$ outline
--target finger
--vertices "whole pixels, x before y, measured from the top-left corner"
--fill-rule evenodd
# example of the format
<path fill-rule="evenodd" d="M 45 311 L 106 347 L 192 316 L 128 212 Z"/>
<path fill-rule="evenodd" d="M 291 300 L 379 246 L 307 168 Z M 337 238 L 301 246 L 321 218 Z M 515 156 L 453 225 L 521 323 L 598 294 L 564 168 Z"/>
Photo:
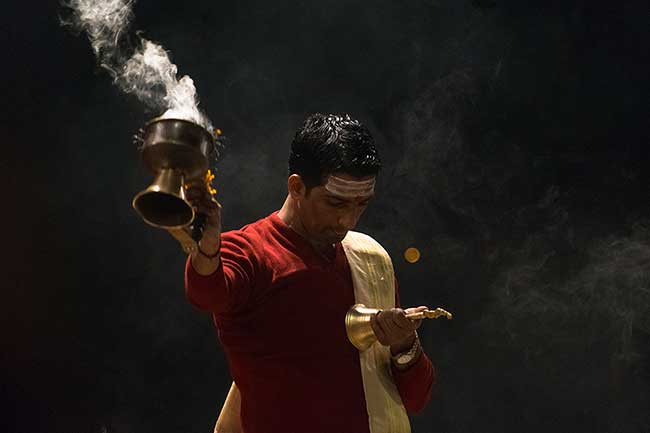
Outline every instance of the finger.
<path fill-rule="evenodd" d="M 427 306 L 417 306 L 419 307 L 414 307 L 408 308 L 404 310 L 406 314 L 410 314 L 419 312 L 426 311 L 429 309 Z"/>
<path fill-rule="evenodd" d="M 197 199 L 189 199 L 190 198 L 187 199 L 192 207 L 196 210 L 209 208 L 209 207 L 208 203 L 204 202 L 203 200 Z"/>
<path fill-rule="evenodd" d="M 402 340 L 404 337 L 412 332 L 411 325 L 407 319 L 404 318 L 400 319 L 400 315 L 404 315 L 402 311 L 398 309 L 393 309 L 385 312 L 384 320 L 380 323 L 386 336 L 386 344 L 392 344 L 397 341 Z M 406 323 L 400 321 L 405 319 Z"/>
<path fill-rule="evenodd" d="M 212 194 L 206 189 L 204 189 L 203 192 L 203 196 L 204 200 L 210 202 L 214 199 Z"/>
<path fill-rule="evenodd" d="M 221 205 L 215 200 L 208 200 L 204 201 L 199 201 L 196 205 L 204 209 L 209 209 L 214 211 L 218 211 L 221 207 Z"/>
<path fill-rule="evenodd" d="M 370 323 L 374 333 L 378 340 L 382 345 L 386 345 L 387 340 L 387 336 L 385 331 L 381 323 L 383 319 L 379 319 L 378 314 L 371 316 L 371 321 Z"/>
<path fill-rule="evenodd" d="M 218 211 L 218 207 L 216 204 L 208 202 L 202 202 L 196 206 L 202 210 L 213 212 L 213 213 Z"/>
<path fill-rule="evenodd" d="M 213 212 L 213 210 L 208 206 L 207 206 L 203 203 L 197 203 L 192 206 L 194 208 L 195 212 L 199 213 L 208 214 Z"/>
<path fill-rule="evenodd" d="M 402 331 L 412 331 L 412 321 L 406 317 L 405 311 L 399 309 L 395 309 L 391 317 L 393 323 L 396 328 Z"/>
<path fill-rule="evenodd" d="M 206 208 L 214 209 L 218 209 L 222 207 L 221 206 L 219 202 L 212 198 L 205 200 L 199 200 L 197 204 Z"/>

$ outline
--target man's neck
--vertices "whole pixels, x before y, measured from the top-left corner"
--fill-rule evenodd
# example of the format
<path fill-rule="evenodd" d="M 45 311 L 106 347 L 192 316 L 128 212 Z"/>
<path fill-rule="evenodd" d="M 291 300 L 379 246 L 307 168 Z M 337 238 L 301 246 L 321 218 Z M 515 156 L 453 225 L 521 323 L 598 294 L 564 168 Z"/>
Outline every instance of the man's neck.
<path fill-rule="evenodd" d="M 294 219 L 296 219 L 295 214 L 295 203 L 289 194 L 283 204 L 277 215 L 287 226 L 291 228 L 295 231 L 298 231 L 294 227 Z"/>
<path fill-rule="evenodd" d="M 315 250 L 325 257 L 330 258 L 333 250 L 333 245 L 320 243 L 313 240 L 305 230 L 296 208 L 296 204 L 289 194 L 278 213 L 278 217 L 290 228 L 306 240 L 313 246 Z"/>

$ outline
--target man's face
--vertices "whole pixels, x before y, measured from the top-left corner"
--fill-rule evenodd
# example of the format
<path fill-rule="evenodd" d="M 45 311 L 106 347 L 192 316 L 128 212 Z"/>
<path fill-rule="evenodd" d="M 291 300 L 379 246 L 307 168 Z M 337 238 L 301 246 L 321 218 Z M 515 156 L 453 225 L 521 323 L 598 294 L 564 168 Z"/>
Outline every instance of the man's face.
<path fill-rule="evenodd" d="M 324 184 L 311 189 L 307 195 L 305 191 L 297 197 L 298 205 L 297 211 L 304 231 L 311 242 L 324 245 L 340 242 L 350 230 L 354 229 L 361 215 L 374 195 L 373 191 L 364 191 L 360 187 L 360 194 L 352 193 L 342 193 L 333 187 L 329 176 Z M 374 180 L 374 176 L 359 178 L 349 175 L 336 172 L 333 176 L 344 183 L 344 187 L 351 186 L 353 191 L 358 182 Z"/>

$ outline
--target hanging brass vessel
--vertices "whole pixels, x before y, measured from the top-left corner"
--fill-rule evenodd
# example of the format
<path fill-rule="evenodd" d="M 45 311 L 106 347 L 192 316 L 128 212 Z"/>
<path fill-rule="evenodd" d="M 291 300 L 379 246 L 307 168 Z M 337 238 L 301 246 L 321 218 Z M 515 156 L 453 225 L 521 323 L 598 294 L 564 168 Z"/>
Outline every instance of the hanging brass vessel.
<path fill-rule="evenodd" d="M 189 226 L 194 221 L 195 215 L 194 209 L 185 196 L 185 186 L 193 183 L 201 184 L 209 167 L 208 157 L 214 149 L 215 141 L 210 132 L 197 124 L 182 119 L 162 119 L 158 118 L 147 123 L 143 129 L 141 139 L 142 160 L 145 166 L 154 176 L 154 182 L 147 188 L 136 195 L 132 202 L 133 207 L 146 223 L 155 227 L 167 229 L 179 229 Z"/>

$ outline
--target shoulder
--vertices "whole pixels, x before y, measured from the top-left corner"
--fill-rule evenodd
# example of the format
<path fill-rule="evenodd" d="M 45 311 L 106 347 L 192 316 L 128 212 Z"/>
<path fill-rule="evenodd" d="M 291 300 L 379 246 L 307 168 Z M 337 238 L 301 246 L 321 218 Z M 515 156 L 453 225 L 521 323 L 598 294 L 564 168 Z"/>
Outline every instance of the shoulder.
<path fill-rule="evenodd" d="M 389 258 L 389 254 L 379 242 L 370 236 L 361 232 L 349 231 L 342 242 L 343 247 L 348 251 L 366 254 L 384 256 Z"/>
<path fill-rule="evenodd" d="M 268 225 L 267 218 L 262 218 L 258 220 L 245 225 L 238 229 L 229 230 L 222 233 L 222 237 L 234 237 L 232 238 L 241 237 L 247 238 L 257 236 L 264 232 L 268 230 Z"/>
<path fill-rule="evenodd" d="M 376 245 L 381 246 L 378 241 L 377 241 L 369 235 L 368 235 L 364 233 L 353 231 L 348 231 L 347 236 L 346 234 L 345 240 L 348 240 L 358 242 L 365 242 Z"/>
<path fill-rule="evenodd" d="M 222 233 L 221 237 L 223 245 L 233 244 L 241 248 L 256 251 L 262 250 L 268 241 L 271 234 L 271 227 L 267 217 L 245 225 L 239 229 L 231 230 Z"/>

